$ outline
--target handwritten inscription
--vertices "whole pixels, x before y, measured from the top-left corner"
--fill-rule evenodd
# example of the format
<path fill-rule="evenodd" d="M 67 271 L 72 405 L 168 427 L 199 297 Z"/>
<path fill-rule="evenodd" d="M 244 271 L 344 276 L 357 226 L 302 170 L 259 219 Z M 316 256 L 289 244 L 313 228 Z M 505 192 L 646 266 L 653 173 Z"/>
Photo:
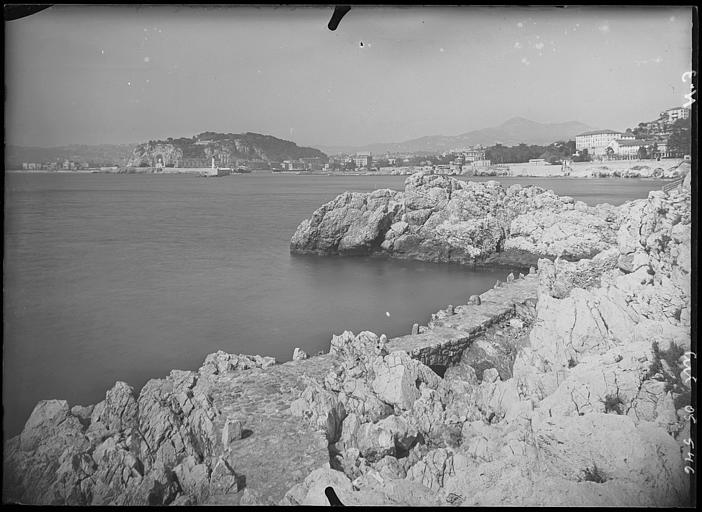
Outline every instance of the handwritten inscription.
<path fill-rule="evenodd" d="M 684 355 L 683 363 L 684 368 L 680 375 L 684 380 L 686 384 L 696 383 L 696 378 L 691 375 L 691 360 L 692 358 L 696 359 L 696 353 L 687 351 Z M 694 466 L 694 442 L 690 437 L 682 441 L 688 448 L 687 456 L 684 460 L 688 463 L 685 467 L 684 470 L 688 475 L 695 474 Z M 688 414 L 687 420 L 696 425 L 695 410 L 691 405 L 688 405 L 683 408 Z"/>
<path fill-rule="evenodd" d="M 692 78 L 697 73 L 694 71 L 687 71 L 683 73 L 682 78 L 682 83 L 687 83 L 688 79 L 690 82 L 690 92 L 684 96 L 688 101 L 683 106 L 683 108 L 690 108 L 695 101 L 693 97 L 695 93 L 694 86 L 692 83 Z"/>

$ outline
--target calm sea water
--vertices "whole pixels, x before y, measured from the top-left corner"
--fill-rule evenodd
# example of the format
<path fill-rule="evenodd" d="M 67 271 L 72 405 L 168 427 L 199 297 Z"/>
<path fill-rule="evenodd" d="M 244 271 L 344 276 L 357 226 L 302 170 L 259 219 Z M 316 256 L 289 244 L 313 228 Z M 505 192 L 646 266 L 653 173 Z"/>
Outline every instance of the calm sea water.
<path fill-rule="evenodd" d="M 369 330 L 394 336 L 409 332 L 414 322 L 426 323 L 431 313 L 444 306 L 464 302 L 472 294 L 486 290 L 507 273 L 505 269 L 474 271 L 456 266 L 364 258 L 329 258 L 290 256 L 288 242 L 298 223 L 323 203 L 345 190 L 366 191 L 382 188 L 402 189 L 405 177 L 342 177 L 254 174 L 208 179 L 187 176 L 38 174 L 7 173 L 5 177 L 5 213 L 3 399 L 5 436 L 18 433 L 38 400 L 58 398 L 85 405 L 98 402 L 117 379 L 139 388 L 150 378 L 165 377 L 171 369 L 198 369 L 206 354 L 221 349 L 228 352 L 269 355 L 288 361 L 297 346 L 311 354 L 327 349 L 333 332 Z M 645 197 L 650 189 L 660 188 L 662 182 L 638 180 L 590 180 L 513 178 L 500 180 L 504 183 L 538 184 L 593 204 Z"/>

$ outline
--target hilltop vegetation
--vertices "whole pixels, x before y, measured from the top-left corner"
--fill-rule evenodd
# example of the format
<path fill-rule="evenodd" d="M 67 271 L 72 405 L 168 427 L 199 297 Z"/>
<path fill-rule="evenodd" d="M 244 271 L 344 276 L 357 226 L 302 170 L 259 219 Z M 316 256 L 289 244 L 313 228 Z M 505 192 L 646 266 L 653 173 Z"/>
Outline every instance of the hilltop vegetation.
<path fill-rule="evenodd" d="M 154 140 L 141 144 L 135 148 L 128 165 L 137 167 L 154 165 L 160 156 L 165 166 L 187 166 L 183 159 L 195 159 L 208 160 L 214 157 L 220 164 L 230 164 L 237 160 L 263 160 L 269 162 L 287 160 L 296 160 L 300 158 L 321 158 L 326 159 L 326 155 L 317 149 L 297 146 L 294 142 L 283 140 L 272 136 L 248 132 L 243 134 L 204 132 L 191 138 L 169 138 L 165 140 Z"/>

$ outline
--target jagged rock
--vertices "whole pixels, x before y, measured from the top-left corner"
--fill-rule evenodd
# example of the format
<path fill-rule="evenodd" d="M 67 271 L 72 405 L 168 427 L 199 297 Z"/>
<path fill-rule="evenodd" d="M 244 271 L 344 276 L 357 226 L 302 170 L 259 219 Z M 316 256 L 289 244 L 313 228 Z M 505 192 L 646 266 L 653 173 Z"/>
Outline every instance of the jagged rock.
<path fill-rule="evenodd" d="M 237 476 L 229 464 L 221 457 L 219 457 L 210 476 L 209 489 L 209 495 L 215 495 L 233 493 L 238 491 Z"/>
<path fill-rule="evenodd" d="M 229 447 L 231 443 L 238 440 L 242 438 L 243 429 L 241 421 L 234 419 L 228 418 L 225 422 L 225 424 L 222 430 L 222 443 L 225 448 Z"/>
<path fill-rule="evenodd" d="M 475 385 L 479 382 L 475 369 L 462 357 L 458 364 L 449 367 L 444 374 L 444 380 L 447 381 L 455 379 L 459 379 Z"/>
<path fill-rule="evenodd" d="M 328 487 L 332 487 L 342 503 L 350 505 L 348 498 L 353 491 L 353 487 L 351 482 L 343 473 L 327 468 L 319 468 L 310 473 L 301 484 L 296 485 L 287 492 L 280 502 L 281 505 L 298 505 L 329 506 L 329 502 L 324 491 Z"/>
<path fill-rule="evenodd" d="M 180 486 L 186 494 L 194 498 L 198 502 L 202 502 L 209 496 L 210 490 L 210 470 L 206 464 L 198 463 L 197 459 L 190 454 L 179 464 L 172 469 L 177 478 Z"/>
<path fill-rule="evenodd" d="M 406 179 L 404 192 L 381 190 L 363 194 L 346 192 L 318 209 L 299 225 L 291 240 L 291 252 L 325 254 L 357 254 L 386 253 L 392 256 L 426 261 L 472 263 L 496 257 L 507 262 L 519 253 L 525 251 L 533 256 L 566 254 L 575 257 L 590 256 L 611 245 L 616 227 L 605 212 L 585 206 L 576 211 L 572 198 L 556 196 L 553 192 L 536 187 L 504 188 L 496 182 L 465 182 L 446 177 L 417 172 Z M 556 225 L 564 226 L 564 230 L 557 230 Z"/>
<path fill-rule="evenodd" d="M 480 305 L 481 303 L 481 299 L 479 295 L 471 295 L 468 300 L 468 304 L 476 305 Z"/>
<path fill-rule="evenodd" d="M 373 368 L 375 376 L 371 387 L 380 399 L 401 409 L 409 409 L 419 396 L 418 382 L 423 382 L 432 387 L 436 387 L 440 379 L 431 369 L 419 362 L 412 359 L 404 352 L 393 352 L 377 362 Z"/>
<path fill-rule="evenodd" d="M 412 327 L 411 334 L 414 335 L 418 334 L 419 332 L 419 324 L 415 323 L 414 323 Z"/>
<path fill-rule="evenodd" d="M 602 274 L 617 267 L 619 251 L 616 247 L 597 253 L 592 259 L 582 259 L 575 264 L 561 259 L 552 262 L 547 259 L 540 259 L 538 265 L 539 289 L 553 297 L 560 298 L 567 297 L 571 289 L 576 288 L 587 289 L 600 286 Z"/>
<path fill-rule="evenodd" d="M 170 503 L 169 506 L 191 506 L 196 504 L 194 499 L 191 497 L 187 495 L 180 495 Z"/>
<path fill-rule="evenodd" d="M 202 376 L 223 374 L 230 371 L 239 370 L 244 370 L 252 368 L 266 368 L 276 364 L 276 360 L 272 357 L 256 355 L 251 356 L 240 354 L 230 354 L 220 350 L 217 352 L 207 355 L 203 364 L 198 371 Z"/>
<path fill-rule="evenodd" d="M 490 369 L 486 369 L 483 373 L 482 380 L 483 380 L 488 383 L 492 383 L 499 379 L 499 372 L 494 368 L 488 368 Z"/>
<path fill-rule="evenodd" d="M 94 408 L 91 417 L 91 426 L 100 423 L 109 431 L 116 432 L 135 427 L 137 423 L 137 402 L 135 397 L 133 388 L 124 382 L 118 381 L 113 388 L 107 391 L 105 400 L 97 404 Z"/>
<path fill-rule="evenodd" d="M 219 414 L 208 395 L 206 386 L 194 372 L 182 372 L 174 371 L 167 379 L 152 379 L 143 387 L 138 400 L 139 412 L 139 430 L 141 434 L 141 452 L 151 454 L 145 463 L 152 459 L 160 461 L 170 468 L 184 456 L 192 456 L 199 459 L 213 455 L 219 440 L 219 433 L 215 430 L 214 421 Z"/>
<path fill-rule="evenodd" d="M 346 415 L 345 407 L 336 394 L 325 389 L 318 384 L 312 382 L 303 392 L 300 397 L 291 403 L 290 407 L 290 411 L 293 416 L 304 417 L 319 429 L 324 430 L 330 443 L 336 442 L 341 432 L 341 425 Z"/>
<path fill-rule="evenodd" d="M 379 399 L 373 392 L 366 381 L 359 379 L 347 378 L 343 384 L 339 399 L 347 412 L 353 412 L 358 415 L 366 421 L 375 422 L 388 416 L 393 413 L 393 407 Z"/>
<path fill-rule="evenodd" d="M 75 444 L 77 449 L 87 443 L 82 435 L 83 427 L 77 418 L 71 416 L 67 402 L 63 400 L 45 400 L 40 402 L 35 406 L 20 435 L 20 449 L 26 452 L 48 448 L 40 445 L 46 440 L 50 440 L 52 444 L 62 451 L 65 444 Z"/>
<path fill-rule="evenodd" d="M 612 247 L 616 240 L 615 226 L 610 222 L 593 213 L 577 212 L 573 210 L 534 210 L 514 218 L 510 226 L 510 236 L 505 242 L 505 250 L 511 250 L 522 251 L 540 256 L 548 256 L 553 257 L 560 256 L 572 259 L 589 258 L 602 251 Z"/>
<path fill-rule="evenodd" d="M 478 339 L 469 346 L 463 353 L 461 357 L 460 366 L 467 367 L 471 367 L 478 380 L 484 380 L 484 372 L 491 368 L 497 368 L 504 377 L 511 375 L 510 361 L 505 355 L 489 342 L 483 339 Z M 470 379 L 470 374 L 465 375 Z"/>
<path fill-rule="evenodd" d="M 452 460 L 445 449 L 439 448 L 428 453 L 424 458 L 409 469 L 407 473 L 407 479 L 420 484 L 437 492 L 443 485 L 444 477 L 445 473 L 452 471 Z"/>
<path fill-rule="evenodd" d="M 71 408 L 71 414 L 79 419 L 83 425 L 87 427 L 90 423 L 93 410 L 95 406 L 91 405 L 87 406 L 76 405 Z"/>
<path fill-rule="evenodd" d="M 292 359 L 294 361 L 307 359 L 308 357 L 307 353 L 303 350 L 299 348 L 295 347 Z"/>
<path fill-rule="evenodd" d="M 373 476 L 359 481 L 360 490 L 355 490 L 351 481 L 341 472 L 325 468 L 321 468 L 314 471 L 301 483 L 289 490 L 280 502 L 279 505 L 297 505 L 330 506 L 329 501 L 325 493 L 326 487 L 332 487 L 339 501 L 346 506 L 395 505 L 412 505 L 437 506 L 439 502 L 431 491 L 406 480 L 390 479 L 385 479 L 375 472 Z"/>
<path fill-rule="evenodd" d="M 257 491 L 247 487 L 243 492 L 239 504 L 242 506 L 272 505 L 275 503 L 270 502 L 265 498 Z"/>

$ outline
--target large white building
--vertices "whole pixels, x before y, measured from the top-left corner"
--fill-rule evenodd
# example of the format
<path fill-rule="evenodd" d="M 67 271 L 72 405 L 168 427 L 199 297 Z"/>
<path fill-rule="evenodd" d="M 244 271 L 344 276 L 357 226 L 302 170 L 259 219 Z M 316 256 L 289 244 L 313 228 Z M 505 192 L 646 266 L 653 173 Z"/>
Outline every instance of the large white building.
<path fill-rule="evenodd" d="M 660 114 L 660 118 L 667 118 L 668 123 L 673 123 L 679 119 L 685 119 L 689 118 L 690 112 L 690 108 L 681 107 L 677 107 L 668 109 Z"/>
<path fill-rule="evenodd" d="M 586 132 L 576 136 L 576 151 L 579 153 L 586 149 L 590 156 L 604 156 L 606 153 L 606 149 L 613 140 L 633 140 L 634 136 L 611 130 L 605 129 Z"/>
<path fill-rule="evenodd" d="M 633 139 L 634 140 L 626 139 L 620 139 L 616 140 L 612 140 L 608 146 L 608 147 L 612 148 L 613 157 L 620 159 L 637 159 L 641 147 L 646 147 L 652 145 L 646 141 Z"/>
<path fill-rule="evenodd" d="M 372 154 L 369 152 L 360 152 L 353 158 L 356 168 L 370 168 L 372 164 Z"/>

